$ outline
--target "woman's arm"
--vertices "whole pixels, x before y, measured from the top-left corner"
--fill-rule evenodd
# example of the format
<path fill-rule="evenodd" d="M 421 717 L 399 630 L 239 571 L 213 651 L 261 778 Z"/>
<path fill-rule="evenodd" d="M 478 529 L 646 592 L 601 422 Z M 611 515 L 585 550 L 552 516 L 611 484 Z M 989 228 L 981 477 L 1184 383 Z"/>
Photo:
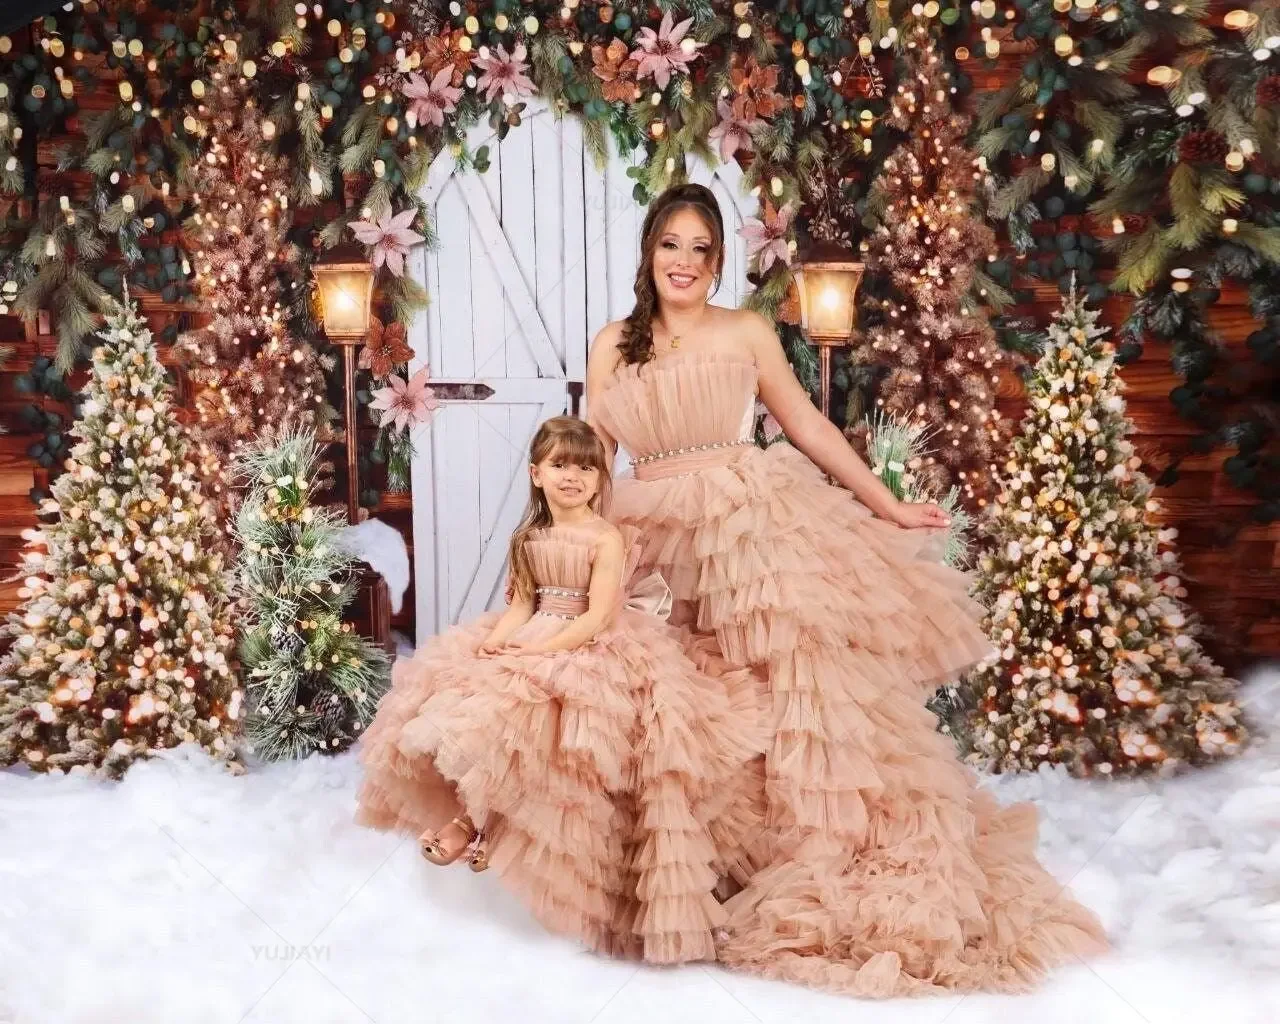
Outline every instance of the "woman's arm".
<path fill-rule="evenodd" d="M 587 419 L 604 443 L 609 463 L 616 457 L 617 441 L 608 434 L 592 411 L 613 375 L 618 361 L 617 343 L 620 337 L 620 326 L 617 322 L 606 325 L 593 340 L 589 353 L 586 386 Z"/>
<path fill-rule="evenodd" d="M 508 649 L 521 653 L 543 653 L 572 650 L 593 638 L 617 609 L 620 596 L 625 557 L 622 539 L 616 531 L 611 530 L 601 535 L 597 542 L 588 593 L 588 611 L 569 622 L 560 632 L 542 643 L 516 645 Z"/>
<path fill-rule="evenodd" d="M 509 597 L 509 606 L 479 648 L 479 653 L 492 653 L 502 646 L 511 634 L 530 619 L 534 612 L 534 595 L 526 597 Z"/>
<path fill-rule="evenodd" d="M 758 368 L 760 398 L 795 446 L 878 516 L 906 527 L 932 526 L 943 527 L 950 521 L 943 510 L 932 504 L 911 504 L 900 502 L 851 447 L 841 431 L 814 406 L 807 392 L 795 377 L 773 327 L 764 317 L 756 313 L 748 313 L 743 315 L 747 323 L 746 335 Z"/>

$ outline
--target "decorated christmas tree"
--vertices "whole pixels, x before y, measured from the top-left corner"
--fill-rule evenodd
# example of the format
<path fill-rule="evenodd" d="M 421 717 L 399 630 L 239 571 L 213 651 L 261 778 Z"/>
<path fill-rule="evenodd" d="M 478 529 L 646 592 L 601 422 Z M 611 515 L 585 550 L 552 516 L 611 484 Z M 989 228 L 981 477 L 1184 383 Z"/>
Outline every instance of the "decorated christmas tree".
<path fill-rule="evenodd" d="M 1200 648 L 1179 575 L 1173 529 L 1159 529 L 1147 521 L 1159 509 L 1133 448 L 1111 345 L 1104 342 L 1097 312 L 1085 308 L 1072 291 L 1049 329 L 1044 353 L 1028 386 L 1029 408 L 999 480 L 1000 492 L 986 525 L 993 543 L 980 565 L 977 595 L 990 610 L 987 625 L 998 652 L 972 675 L 970 736 L 975 752 L 999 771 L 1030 770 L 1044 763 L 1062 763 L 1075 775 L 1126 775 L 1207 762 L 1238 751 L 1245 737 L 1233 684 Z"/>
<path fill-rule="evenodd" d="M 239 649 L 249 695 L 246 731 L 254 752 L 267 760 L 304 757 L 313 752 L 338 753 L 351 745 L 370 720 L 389 683 L 389 662 L 383 650 L 357 633 L 341 615 L 354 596 L 354 558 L 339 544 L 343 517 L 332 509 L 312 505 L 319 457 L 315 435 L 308 431 L 286 430 L 276 440 L 263 440 L 244 449 L 238 467 L 252 488 L 237 513 L 237 536 L 240 546 L 237 568 L 238 585 L 249 606 Z"/>
<path fill-rule="evenodd" d="M 173 414 L 171 391 L 145 323 L 131 307 L 109 315 L 73 434 L 79 439 L 40 514 L 55 517 L 50 526 L 28 531 L 22 607 L 10 615 L 4 632 L 16 639 L 0 665 L 0 764 L 23 763 L 38 771 L 96 771 L 118 778 L 135 759 L 186 741 L 197 742 L 218 759 L 235 760 L 243 694 L 228 658 L 232 633 L 225 615 L 225 575 L 213 541 L 216 529 L 211 503 L 202 494 L 198 470 L 188 456 L 188 443 Z"/>
<path fill-rule="evenodd" d="M 196 289 L 212 318 L 206 326 L 182 336 L 179 347 L 190 363 L 189 377 L 200 387 L 195 397 L 197 438 L 215 455 L 221 469 L 214 483 L 221 513 L 226 517 L 234 506 L 229 470 L 237 451 L 261 433 L 293 423 L 325 431 L 334 413 L 325 400 L 325 372 L 332 367 L 332 358 L 319 356 L 310 342 L 291 333 L 291 323 L 305 313 L 309 298 L 298 268 L 299 253 L 289 242 L 289 162 L 272 150 L 277 128 L 256 103 L 251 81 L 257 70 L 253 60 L 241 60 L 235 38 L 215 44 L 207 74 L 191 83 L 196 105 L 186 117 L 186 129 L 203 138 L 200 159 L 193 165 L 190 184 L 195 211 L 185 224 L 192 241 Z"/>
<path fill-rule="evenodd" d="M 995 255 L 995 238 L 975 208 L 981 176 L 963 142 L 969 121 L 952 107 L 953 84 L 932 39 L 922 26 L 907 44 L 904 75 L 892 99 L 889 120 L 908 135 L 898 150 L 889 156 L 871 190 L 870 207 L 879 222 L 862 246 L 873 290 L 879 285 L 879 295 L 868 298 L 865 336 L 855 358 L 880 370 L 877 406 L 905 422 L 920 424 L 937 434 L 937 451 L 921 470 L 924 483 L 939 494 L 956 484 L 966 504 L 983 504 L 990 470 L 1004 430 L 995 404 L 998 366 L 1006 359 L 980 302 L 1008 298 L 980 267 Z"/>

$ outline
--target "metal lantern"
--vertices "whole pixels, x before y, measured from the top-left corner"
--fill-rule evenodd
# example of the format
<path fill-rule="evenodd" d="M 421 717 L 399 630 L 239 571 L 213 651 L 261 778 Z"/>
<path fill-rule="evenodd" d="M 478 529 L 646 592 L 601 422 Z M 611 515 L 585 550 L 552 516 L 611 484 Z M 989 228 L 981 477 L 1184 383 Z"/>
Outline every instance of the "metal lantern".
<path fill-rule="evenodd" d="M 366 261 L 342 261 L 325 259 L 313 266 L 313 274 L 319 291 L 321 311 L 325 332 L 332 341 L 339 344 L 357 344 L 367 336 L 370 327 L 374 274 L 373 267 Z"/>
<path fill-rule="evenodd" d="M 321 315 L 325 332 L 329 339 L 342 348 L 344 379 L 344 434 L 346 453 L 348 487 L 347 502 L 348 522 L 354 525 L 359 519 L 359 498 L 355 388 L 356 349 L 368 334 L 372 316 L 373 266 L 366 261 L 352 257 L 351 249 L 333 250 L 314 265 L 312 271 L 320 297 Z"/>
<path fill-rule="evenodd" d="M 819 348 L 821 407 L 824 416 L 829 415 L 831 379 L 831 349 L 850 344 L 856 321 L 856 293 L 865 269 L 864 263 L 847 259 L 844 250 L 836 248 L 825 251 L 810 251 L 799 261 L 795 274 L 800 299 L 801 325 L 810 341 Z"/>

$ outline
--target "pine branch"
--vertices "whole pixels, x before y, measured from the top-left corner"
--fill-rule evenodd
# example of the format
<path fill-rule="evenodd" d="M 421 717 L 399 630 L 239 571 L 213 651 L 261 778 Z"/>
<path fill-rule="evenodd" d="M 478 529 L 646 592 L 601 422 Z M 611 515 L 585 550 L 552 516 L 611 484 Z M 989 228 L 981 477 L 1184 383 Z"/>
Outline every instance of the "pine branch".
<path fill-rule="evenodd" d="M 1157 224 L 1153 223 L 1140 235 L 1121 247 L 1118 258 L 1118 265 L 1112 284 L 1113 290 L 1130 292 L 1137 295 L 1146 290 L 1160 275 L 1162 270 L 1173 251 L 1173 246 L 1165 231 Z"/>
<path fill-rule="evenodd" d="M 995 219 L 1004 219 L 1027 204 L 1031 198 L 1051 182 L 1054 175 L 1037 164 L 1029 166 L 999 190 L 992 199 L 989 208 L 989 215 Z"/>

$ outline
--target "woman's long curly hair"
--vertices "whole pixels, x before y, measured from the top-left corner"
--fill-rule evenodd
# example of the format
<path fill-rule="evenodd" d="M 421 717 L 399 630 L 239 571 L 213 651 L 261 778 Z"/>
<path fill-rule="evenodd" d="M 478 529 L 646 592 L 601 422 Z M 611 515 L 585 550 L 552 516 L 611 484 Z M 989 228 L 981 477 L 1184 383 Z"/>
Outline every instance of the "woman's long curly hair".
<path fill-rule="evenodd" d="M 652 320 L 657 311 L 657 293 L 653 273 L 654 252 L 671 216 L 682 209 L 691 209 L 703 220 L 712 236 L 712 243 L 708 257 L 716 269 L 715 288 L 718 288 L 724 260 L 724 228 L 722 215 L 717 200 L 709 188 L 696 184 L 684 184 L 670 187 L 654 200 L 644 220 L 640 239 L 641 257 L 634 282 L 635 306 L 623 323 L 618 349 L 624 364 L 644 364 L 654 358 Z"/>
<path fill-rule="evenodd" d="M 610 469 L 604 444 L 593 428 L 585 421 L 570 416 L 558 416 L 545 421 L 536 432 L 530 446 L 529 462 L 536 465 L 554 457 L 573 464 L 595 468 L 599 473 L 599 487 L 589 506 L 600 516 L 607 505 L 611 483 Z M 509 581 L 515 597 L 525 599 L 533 598 L 536 586 L 532 565 L 527 548 L 527 541 L 533 531 L 553 525 L 552 515 L 544 491 L 531 481 L 530 501 L 523 520 L 512 535 L 509 552 Z"/>

